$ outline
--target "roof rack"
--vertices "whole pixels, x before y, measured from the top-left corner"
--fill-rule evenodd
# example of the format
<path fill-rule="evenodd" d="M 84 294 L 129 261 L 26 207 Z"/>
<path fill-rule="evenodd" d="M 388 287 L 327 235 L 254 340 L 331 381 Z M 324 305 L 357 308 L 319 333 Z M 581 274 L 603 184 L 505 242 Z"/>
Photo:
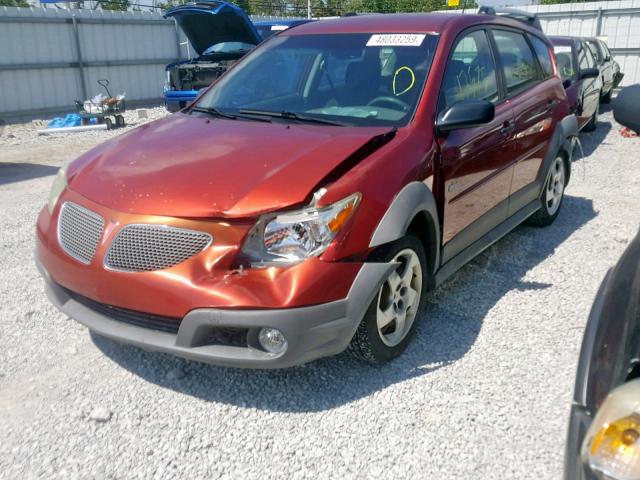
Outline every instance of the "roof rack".
<path fill-rule="evenodd" d="M 521 10 L 509 8 L 499 8 L 487 6 L 480 6 L 478 10 L 478 14 L 483 14 L 497 16 L 505 16 L 525 23 L 541 31 L 543 30 L 537 14 Z"/>

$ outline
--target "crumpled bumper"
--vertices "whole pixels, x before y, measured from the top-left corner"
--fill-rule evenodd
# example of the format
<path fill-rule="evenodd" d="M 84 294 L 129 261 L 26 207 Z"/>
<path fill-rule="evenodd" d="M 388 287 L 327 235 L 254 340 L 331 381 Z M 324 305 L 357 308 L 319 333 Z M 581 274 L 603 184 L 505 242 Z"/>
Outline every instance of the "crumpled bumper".
<path fill-rule="evenodd" d="M 77 296 L 54 281 L 37 258 L 37 265 L 45 281 L 47 295 L 56 307 L 94 332 L 121 342 L 138 346 L 148 350 L 163 352 L 197 361 L 232 367 L 265 368 L 281 368 L 302 364 L 314 359 L 339 353 L 347 347 L 376 292 L 395 264 L 377 263 L 364 263 L 358 273 L 346 298 L 322 304 L 304 307 L 279 309 L 232 309 L 198 308 L 192 310 L 180 321 L 176 333 L 144 327 L 123 321 L 108 313 L 110 307 L 92 308 L 90 303 L 79 301 Z M 281 354 L 275 355 L 262 350 L 256 340 L 258 330 L 263 327 L 278 328 L 288 341 L 288 349 Z M 246 332 L 246 343 L 239 345 L 224 344 L 219 342 L 216 332 L 229 330 Z"/>

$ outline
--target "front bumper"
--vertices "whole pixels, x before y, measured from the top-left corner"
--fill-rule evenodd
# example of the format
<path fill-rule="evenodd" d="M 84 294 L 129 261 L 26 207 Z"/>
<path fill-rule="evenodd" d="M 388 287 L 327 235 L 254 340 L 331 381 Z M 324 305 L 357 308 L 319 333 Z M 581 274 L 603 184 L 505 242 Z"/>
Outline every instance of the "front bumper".
<path fill-rule="evenodd" d="M 191 104 L 197 97 L 199 91 L 193 90 L 182 91 L 174 90 L 169 90 L 164 93 L 165 106 L 168 111 L 173 113 L 182 109 Z"/>
<path fill-rule="evenodd" d="M 340 353 L 347 347 L 376 292 L 396 264 L 364 263 L 358 273 L 346 298 L 323 304 L 297 308 L 256 310 L 203 308 L 193 309 L 181 320 L 177 334 L 137 326 L 117 320 L 76 300 L 67 290 L 56 283 L 36 258 L 37 265 L 45 281 L 47 296 L 58 309 L 97 333 L 121 342 L 138 346 L 148 350 L 170 353 L 187 359 L 229 367 L 268 368 L 282 368 L 302 364 L 315 359 Z M 255 343 L 250 341 L 244 346 L 237 346 L 207 343 L 215 330 L 222 328 L 248 329 L 250 339 L 262 327 L 278 328 L 287 339 L 288 349 L 282 354 L 274 355 L 260 349 Z"/>
<path fill-rule="evenodd" d="M 617 88 L 620 84 L 622 80 L 624 77 L 624 73 L 620 72 L 616 72 L 614 75 L 613 82 L 613 88 Z"/>

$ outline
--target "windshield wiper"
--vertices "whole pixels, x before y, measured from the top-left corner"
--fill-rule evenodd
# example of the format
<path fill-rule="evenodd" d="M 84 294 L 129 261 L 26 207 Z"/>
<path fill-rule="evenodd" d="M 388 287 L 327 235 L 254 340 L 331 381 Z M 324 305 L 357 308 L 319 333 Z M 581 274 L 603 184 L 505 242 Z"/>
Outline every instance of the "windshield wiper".
<path fill-rule="evenodd" d="M 195 106 L 190 109 L 190 112 L 196 112 L 209 114 L 211 115 L 229 119 L 236 120 L 237 116 L 230 114 L 224 113 L 219 110 L 212 107 L 201 107 Z"/>
<path fill-rule="evenodd" d="M 195 106 L 189 111 L 194 112 L 205 113 L 211 115 L 233 120 L 237 120 L 240 118 L 245 119 L 249 119 L 255 121 L 267 122 L 271 122 L 270 120 L 263 118 L 257 118 L 252 116 L 244 115 L 239 111 L 240 115 L 236 114 L 226 113 L 219 110 L 213 107 L 203 107 Z"/>
<path fill-rule="evenodd" d="M 286 111 L 281 111 L 281 112 L 261 110 L 242 109 L 238 110 L 240 114 L 272 117 L 303 122 L 336 126 L 346 126 L 346 124 L 335 121 L 318 118 L 299 114 L 294 112 Z"/>

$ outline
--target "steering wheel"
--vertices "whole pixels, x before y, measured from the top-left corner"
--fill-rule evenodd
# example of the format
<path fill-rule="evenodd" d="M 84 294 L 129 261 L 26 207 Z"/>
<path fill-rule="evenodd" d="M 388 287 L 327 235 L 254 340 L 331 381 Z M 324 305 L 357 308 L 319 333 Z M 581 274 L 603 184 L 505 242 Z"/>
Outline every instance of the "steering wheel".
<path fill-rule="evenodd" d="M 378 104 L 385 104 L 383 103 L 391 104 L 399 108 L 403 111 L 407 111 L 409 108 L 409 104 L 397 98 L 389 96 L 380 96 L 373 99 L 367 103 L 367 106 L 372 106 Z"/>

